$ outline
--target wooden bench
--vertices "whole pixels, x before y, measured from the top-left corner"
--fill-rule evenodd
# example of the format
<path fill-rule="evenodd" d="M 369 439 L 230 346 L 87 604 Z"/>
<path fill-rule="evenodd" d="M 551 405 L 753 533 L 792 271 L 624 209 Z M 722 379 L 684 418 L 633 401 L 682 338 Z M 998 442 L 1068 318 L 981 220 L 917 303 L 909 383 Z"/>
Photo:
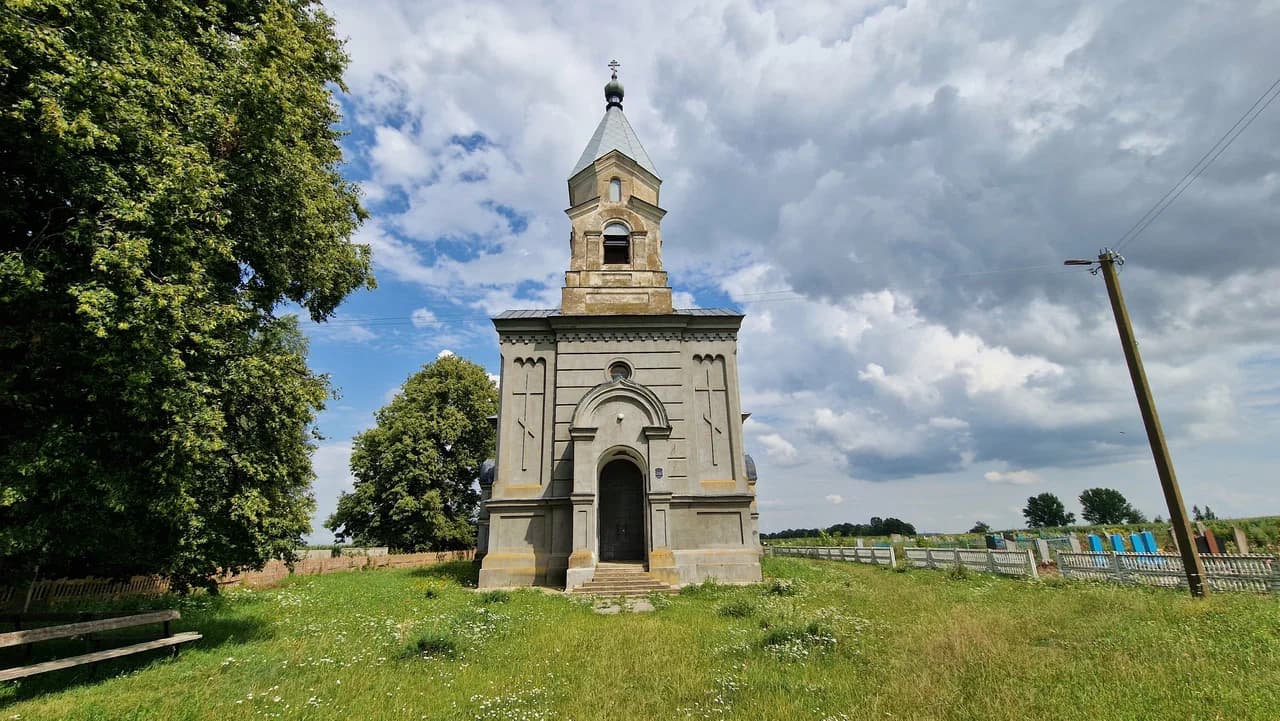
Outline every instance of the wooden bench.
<path fill-rule="evenodd" d="M 197 632 L 171 633 L 171 623 L 181 617 L 177 610 L 160 611 L 82 621 L 0 634 L 0 648 L 22 646 L 56 639 L 77 637 L 97 633 L 157 623 L 163 624 L 164 637 L 130 645 L 19 667 L 0 670 L 0 682 L 14 680 L 43 673 L 125 656 L 162 648 L 169 648 L 176 655 L 178 645 L 202 638 Z M 16 627 L 26 620 L 52 620 L 53 615 L 45 614 L 38 616 L 12 618 Z"/>

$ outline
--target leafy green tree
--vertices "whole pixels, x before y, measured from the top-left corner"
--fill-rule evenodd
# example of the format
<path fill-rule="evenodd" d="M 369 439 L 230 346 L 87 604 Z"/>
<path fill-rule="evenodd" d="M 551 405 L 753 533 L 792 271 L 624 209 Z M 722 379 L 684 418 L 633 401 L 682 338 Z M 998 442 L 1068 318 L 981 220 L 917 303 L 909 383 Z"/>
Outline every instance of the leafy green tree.
<path fill-rule="evenodd" d="M 479 495 L 475 485 L 482 462 L 493 453 L 495 440 L 489 417 L 497 412 L 498 394 L 482 366 L 449 354 L 427 365 L 408 379 L 399 394 L 378 412 L 375 427 L 355 437 L 351 465 L 355 480 L 353 492 L 341 495 L 337 509 L 325 524 L 341 541 L 351 537 L 361 544 L 383 545 L 402 551 L 466 548 L 474 544 Z"/>
<path fill-rule="evenodd" d="M 1216 514 L 1207 506 L 1202 510 L 1197 506 L 1193 505 L 1192 510 L 1193 521 L 1204 521 L 1217 520 Z"/>
<path fill-rule="evenodd" d="M 872 517 L 868 535 L 889 535 L 893 534 L 908 535 L 915 535 L 916 531 L 914 525 L 893 517 L 881 518 Z"/>
<path fill-rule="evenodd" d="M 326 319 L 352 290 L 372 284 L 368 248 L 348 241 L 364 215 L 355 188 L 340 177 L 339 115 L 329 87 L 340 86 L 346 58 L 328 16 L 308 0 L 240 0 L 233 2 L 102 0 L 24 0 L 0 6 L 0 310 L 0 582 L 40 566 L 42 575 L 162 573 L 181 584 L 206 582 L 211 574 L 257 566 L 288 551 L 309 528 L 312 420 L 330 393 L 327 379 L 306 367 L 306 345 L 293 317 L 277 315 L 282 303 L 291 302 L 316 321 Z"/>
<path fill-rule="evenodd" d="M 986 522 L 978 522 L 967 532 L 974 534 L 987 534 L 991 532 L 991 528 Z"/>
<path fill-rule="evenodd" d="M 1091 488 L 1082 492 L 1079 497 L 1082 508 L 1082 516 L 1088 523 L 1101 525 L 1134 522 L 1129 519 L 1142 517 L 1141 513 L 1134 509 L 1124 496 L 1118 490 L 1107 488 Z"/>
<path fill-rule="evenodd" d="M 1031 528 L 1055 527 L 1066 526 L 1074 523 L 1075 517 L 1073 513 L 1066 512 L 1065 507 L 1061 500 L 1053 493 L 1046 492 L 1028 498 L 1027 505 L 1022 512 Z"/>

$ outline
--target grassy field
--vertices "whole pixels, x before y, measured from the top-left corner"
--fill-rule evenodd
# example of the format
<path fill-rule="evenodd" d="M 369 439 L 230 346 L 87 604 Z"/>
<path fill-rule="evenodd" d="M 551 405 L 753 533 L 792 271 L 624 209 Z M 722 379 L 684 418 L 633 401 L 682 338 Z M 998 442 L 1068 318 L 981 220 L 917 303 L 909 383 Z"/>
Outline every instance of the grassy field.
<path fill-rule="evenodd" d="M 477 594 L 470 564 L 296 578 L 279 589 L 182 600 L 183 629 L 200 630 L 206 637 L 174 660 L 154 656 L 0 686 L 0 719 L 317 719 L 946 719 L 1280 719 L 1280 602 L 1273 598 L 1224 594 L 1196 604 L 1177 591 L 1017 580 L 922 571 L 899 572 L 858 565 L 790 559 L 766 559 L 767 584 L 748 588 L 701 586 L 662 601 L 655 612 L 596 615 L 587 604 L 541 591 Z"/>

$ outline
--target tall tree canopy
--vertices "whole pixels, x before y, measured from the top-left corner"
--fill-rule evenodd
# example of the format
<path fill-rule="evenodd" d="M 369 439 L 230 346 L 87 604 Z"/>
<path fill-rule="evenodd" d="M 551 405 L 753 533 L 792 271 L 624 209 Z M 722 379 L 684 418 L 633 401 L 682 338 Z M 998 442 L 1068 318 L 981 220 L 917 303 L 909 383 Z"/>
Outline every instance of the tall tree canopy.
<path fill-rule="evenodd" d="M 1075 514 L 1066 512 L 1063 502 L 1053 493 L 1046 492 L 1028 498 L 1027 506 L 1022 510 L 1030 528 L 1057 527 L 1066 526 L 1075 522 Z"/>
<path fill-rule="evenodd" d="M 1140 523 L 1145 521 L 1143 514 L 1136 510 L 1118 490 L 1107 488 L 1091 488 L 1082 492 L 1079 497 L 1082 508 L 1082 516 L 1085 521 L 1094 524 Z"/>
<path fill-rule="evenodd" d="M 162 0 L 20 0 L 0 6 L 0 320 L 0 576 L 11 576 L 38 562 L 45 574 L 161 572 L 183 582 L 200 582 L 214 572 L 254 566 L 291 548 L 309 527 L 311 422 L 329 393 L 327 379 L 307 369 L 305 343 L 292 317 L 276 317 L 280 304 L 290 300 L 321 321 L 354 289 L 372 285 L 368 248 L 348 241 L 364 215 L 355 188 L 339 176 L 338 111 L 329 87 L 340 84 L 346 58 L 328 17 L 308 0 Z"/>
<path fill-rule="evenodd" d="M 770 534 L 762 534 L 761 538 L 770 539 L 807 538 L 817 537 L 821 534 L 846 536 L 847 537 L 870 536 L 887 536 L 892 534 L 915 535 L 916 531 L 914 525 L 893 517 L 883 518 L 873 516 L 868 524 L 844 523 L 835 524 L 824 529 L 815 528 L 807 529 L 788 529 Z"/>
<path fill-rule="evenodd" d="M 408 379 L 397 396 L 378 412 L 375 427 L 355 437 L 351 465 L 355 480 L 353 492 L 341 495 L 337 509 L 325 524 L 342 540 L 353 537 L 358 543 L 387 546 L 404 551 L 464 548 L 473 546 L 479 497 L 475 485 L 482 462 L 494 452 L 495 432 L 489 417 L 497 412 L 499 394 L 481 366 L 450 354 L 424 367 Z"/>

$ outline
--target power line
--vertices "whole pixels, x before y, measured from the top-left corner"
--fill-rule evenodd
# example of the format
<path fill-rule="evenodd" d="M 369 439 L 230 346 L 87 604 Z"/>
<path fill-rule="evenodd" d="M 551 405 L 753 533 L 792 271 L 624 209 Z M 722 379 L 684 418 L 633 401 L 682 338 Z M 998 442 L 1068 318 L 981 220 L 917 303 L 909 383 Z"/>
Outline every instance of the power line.
<path fill-rule="evenodd" d="M 1256 119 L 1280 94 L 1277 90 L 1280 86 L 1280 78 L 1277 78 L 1236 122 L 1155 204 L 1116 241 L 1115 247 L 1117 251 L 1135 239 L 1170 206 L 1182 195 L 1185 191 Z"/>
<path fill-rule="evenodd" d="M 804 300 L 816 301 L 816 298 L 793 291 L 773 291 L 771 297 L 756 297 L 738 296 L 741 300 L 736 301 L 743 305 L 756 305 L 777 302 Z M 942 278 L 959 278 L 992 274 L 985 272 L 977 272 L 964 274 L 956 274 L 935 278 L 917 285 L 905 286 L 900 285 L 888 286 L 878 290 L 898 291 L 903 290 L 913 290 L 929 287 Z M 1060 265 L 1056 264 L 1052 266 L 1034 266 L 1029 268 L 1042 270 L 1041 275 L 1061 275 L 1079 272 L 1076 268 L 1063 270 Z M 1026 272 L 1026 269 L 1004 269 L 993 273 Z"/>
<path fill-rule="evenodd" d="M 885 286 L 882 290 L 912 290 L 928 287 L 939 281 L 1053 269 L 1053 275 L 1074 270 L 1063 271 L 1058 263 L 1037 265 L 1013 267 L 940 275 L 910 286 Z M 411 315 L 400 315 L 363 318 L 334 318 L 318 323 L 309 323 L 317 329 L 359 326 L 368 328 L 397 327 L 415 325 Z M 767 303 L 802 300 L 817 300 L 811 296 L 790 290 L 764 291 L 741 294 L 731 298 L 735 303 L 755 305 Z M 450 321 L 485 320 L 490 316 L 484 311 L 477 310 L 473 312 L 433 314 L 431 321 L 422 325 L 423 329 Z"/>

